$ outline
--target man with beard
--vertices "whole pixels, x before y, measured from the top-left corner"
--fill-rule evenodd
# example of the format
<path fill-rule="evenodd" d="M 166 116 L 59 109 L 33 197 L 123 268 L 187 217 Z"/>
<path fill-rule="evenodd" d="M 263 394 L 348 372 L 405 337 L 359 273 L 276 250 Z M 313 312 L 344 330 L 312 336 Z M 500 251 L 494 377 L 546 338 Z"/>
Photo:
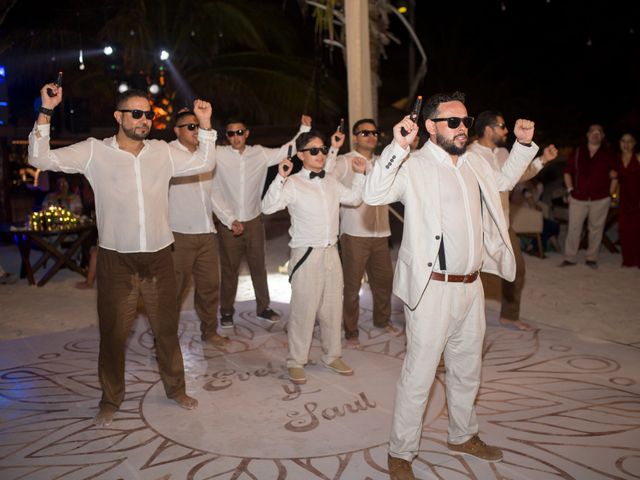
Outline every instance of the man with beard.
<path fill-rule="evenodd" d="M 502 452 L 499 448 L 487 445 L 477 436 L 479 428 L 473 405 L 480 385 L 482 347 L 485 329 L 484 297 L 482 285 L 478 278 L 480 269 L 512 280 L 515 276 L 515 260 L 500 202 L 499 191 L 508 191 L 513 187 L 534 157 L 538 147 L 532 143 L 534 124 L 530 120 L 517 119 L 514 130 L 517 140 L 507 161 L 499 171 L 495 171 L 477 154 L 465 151 L 469 129 L 473 124 L 473 117 L 468 116 L 462 92 L 450 94 L 436 94 L 428 100 L 423 111 L 424 125 L 431 138 L 424 146 L 407 157 L 410 145 L 419 131 L 408 115 L 393 128 L 394 140 L 383 152 L 366 178 L 363 200 L 368 204 L 382 205 L 401 200 L 405 208 L 405 224 L 394 280 L 394 292 L 404 303 L 407 338 L 407 348 L 401 375 L 397 387 L 389 449 L 388 463 L 391 479 L 414 479 L 410 461 L 418 454 L 425 408 L 440 359 L 444 351 L 449 426 L 447 446 L 453 454 L 468 454 L 489 462 L 502 460 Z"/>
<path fill-rule="evenodd" d="M 483 111 L 476 117 L 475 128 L 478 138 L 469 147 L 469 151 L 476 153 L 483 158 L 494 170 L 499 171 L 506 161 L 510 152 L 505 148 L 509 131 L 503 116 L 500 112 L 492 111 Z M 500 323 L 506 326 L 513 326 L 518 329 L 527 331 L 532 330 L 531 326 L 519 318 L 521 294 L 525 278 L 525 265 L 518 238 L 513 229 L 509 226 L 509 234 L 516 261 L 516 276 L 514 282 L 501 279 L 501 304 Z M 544 149 L 542 157 L 535 158 L 518 182 L 526 181 L 532 178 L 549 162 L 557 157 L 558 151 L 554 145 L 549 145 Z M 510 226 L 509 213 L 509 191 L 501 191 L 500 197 L 506 223 Z"/>
<path fill-rule="evenodd" d="M 94 422 L 98 426 L 110 425 L 125 396 L 125 352 L 128 335 L 135 318 L 138 298 L 142 297 L 151 328 L 155 337 L 158 366 L 167 397 L 187 409 L 194 409 L 199 402 L 186 394 L 184 368 L 178 337 L 178 312 L 176 308 L 176 287 L 170 246 L 174 240 L 168 223 L 168 192 L 170 177 L 194 175 L 212 170 L 215 164 L 215 147 L 216 133 L 211 127 L 211 104 L 202 100 L 194 101 L 194 112 L 199 122 L 198 149 L 193 153 L 175 149 L 163 141 L 146 140 L 151 128 L 154 115 L 145 92 L 130 90 L 119 96 L 114 117 L 119 126 L 117 135 L 101 140 L 91 138 L 67 147 L 50 151 L 50 121 L 54 109 L 62 100 L 62 88 L 49 83 L 40 90 L 42 103 L 35 127 L 29 136 L 29 163 L 41 169 L 84 174 L 95 192 L 97 223 L 100 242 L 97 261 L 98 281 L 98 309 L 100 341 L 98 373 L 103 395 Z"/>

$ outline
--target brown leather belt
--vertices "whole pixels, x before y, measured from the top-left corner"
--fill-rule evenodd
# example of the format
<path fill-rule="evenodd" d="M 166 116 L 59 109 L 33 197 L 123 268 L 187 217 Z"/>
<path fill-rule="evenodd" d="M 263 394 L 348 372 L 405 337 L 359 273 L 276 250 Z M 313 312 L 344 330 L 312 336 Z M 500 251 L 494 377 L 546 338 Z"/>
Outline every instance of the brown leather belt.
<path fill-rule="evenodd" d="M 470 274 L 464 275 L 445 274 L 437 272 L 432 272 L 430 277 L 432 280 L 453 282 L 462 283 L 471 283 L 475 281 L 479 274 L 479 270 Z"/>

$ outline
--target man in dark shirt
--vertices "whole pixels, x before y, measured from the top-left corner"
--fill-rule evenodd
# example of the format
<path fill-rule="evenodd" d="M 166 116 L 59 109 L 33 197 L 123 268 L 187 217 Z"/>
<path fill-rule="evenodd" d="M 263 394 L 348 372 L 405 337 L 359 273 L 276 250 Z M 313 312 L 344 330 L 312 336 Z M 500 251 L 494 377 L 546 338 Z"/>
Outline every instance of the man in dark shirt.
<path fill-rule="evenodd" d="M 565 258 L 560 267 L 575 265 L 584 221 L 588 216 L 588 248 L 586 254 L 586 264 L 593 269 L 598 267 L 598 254 L 604 231 L 604 227 L 610 205 L 610 184 L 614 161 L 614 155 L 611 149 L 607 148 L 603 143 L 605 136 L 602 125 L 597 124 L 591 124 L 587 132 L 587 145 L 579 147 L 569 156 L 564 172 L 564 180 L 569 196 L 569 211 L 568 230 L 565 246 Z"/>

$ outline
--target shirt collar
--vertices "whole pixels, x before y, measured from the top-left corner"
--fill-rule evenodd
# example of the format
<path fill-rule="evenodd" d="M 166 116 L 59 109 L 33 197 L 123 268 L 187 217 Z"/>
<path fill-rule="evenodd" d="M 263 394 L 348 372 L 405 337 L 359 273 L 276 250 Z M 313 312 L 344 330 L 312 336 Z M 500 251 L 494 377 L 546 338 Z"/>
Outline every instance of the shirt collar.
<path fill-rule="evenodd" d="M 429 140 L 428 140 L 423 148 L 427 148 L 434 156 L 438 162 L 445 166 L 452 168 L 460 168 L 464 164 L 466 160 L 467 152 L 459 156 L 457 164 L 454 166 L 451 160 L 450 155 L 439 146 Z"/>
<path fill-rule="evenodd" d="M 119 150 L 124 152 L 125 151 L 120 148 L 115 135 L 114 136 L 107 138 L 106 141 L 108 145 L 117 150 Z M 147 148 L 149 144 L 147 139 L 146 139 L 142 141 L 144 145 L 143 148 L 138 155 L 138 156 L 147 149 Z"/>
<path fill-rule="evenodd" d="M 303 167 L 299 172 L 299 176 L 300 175 L 307 179 L 311 179 L 310 178 L 311 171 Z"/>
<path fill-rule="evenodd" d="M 476 147 L 482 150 L 485 150 L 492 153 L 495 153 L 498 147 L 491 148 L 483 145 L 479 142 L 476 140 L 474 143 Z"/>
<path fill-rule="evenodd" d="M 187 147 L 182 144 L 178 139 L 176 139 L 172 141 L 171 140 L 170 145 L 175 147 L 183 151 L 189 151 Z"/>

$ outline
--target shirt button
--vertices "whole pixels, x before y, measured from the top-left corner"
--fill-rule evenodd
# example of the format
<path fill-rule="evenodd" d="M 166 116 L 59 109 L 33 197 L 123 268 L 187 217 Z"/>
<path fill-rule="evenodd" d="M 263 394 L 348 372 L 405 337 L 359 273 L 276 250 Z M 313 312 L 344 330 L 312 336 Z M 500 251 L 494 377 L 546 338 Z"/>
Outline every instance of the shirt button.
<path fill-rule="evenodd" d="M 437 234 L 435 237 L 436 240 L 439 240 L 440 238 L 439 234 L 438 236 Z"/>
<path fill-rule="evenodd" d="M 433 265 L 432 262 L 429 262 L 428 265 L 428 267 L 431 267 Z"/>

